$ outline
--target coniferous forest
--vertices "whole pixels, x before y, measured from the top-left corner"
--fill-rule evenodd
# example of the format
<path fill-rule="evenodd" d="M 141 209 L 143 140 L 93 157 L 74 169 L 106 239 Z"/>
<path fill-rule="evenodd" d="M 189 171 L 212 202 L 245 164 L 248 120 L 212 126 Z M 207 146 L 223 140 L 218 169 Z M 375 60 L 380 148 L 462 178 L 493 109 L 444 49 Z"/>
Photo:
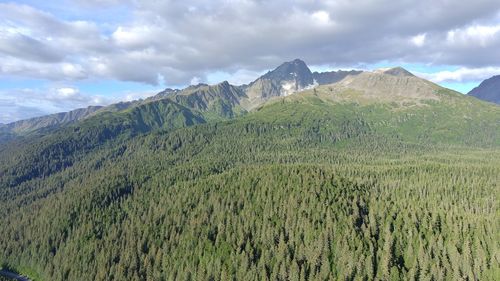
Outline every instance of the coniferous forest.
<path fill-rule="evenodd" d="M 498 280 L 500 273 L 499 189 L 500 177 L 500 112 L 499 107 L 464 97 L 449 97 L 450 102 L 429 102 L 423 105 L 336 103 L 323 98 L 314 91 L 267 104 L 256 110 L 230 119 L 205 117 L 210 113 L 192 110 L 171 100 L 149 108 L 148 104 L 119 113 L 98 115 L 42 136 L 19 138 L 0 146 L 0 264 L 24 273 L 36 280 Z"/>

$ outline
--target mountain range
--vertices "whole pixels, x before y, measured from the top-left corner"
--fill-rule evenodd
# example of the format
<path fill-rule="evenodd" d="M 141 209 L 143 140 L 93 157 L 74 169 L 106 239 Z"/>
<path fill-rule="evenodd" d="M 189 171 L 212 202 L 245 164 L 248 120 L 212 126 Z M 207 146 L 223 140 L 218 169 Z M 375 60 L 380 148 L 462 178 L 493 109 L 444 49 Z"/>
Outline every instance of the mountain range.
<path fill-rule="evenodd" d="M 7 124 L 0 124 L 0 141 L 5 141 L 18 136 L 40 133 L 62 126 L 71 124 L 101 112 L 114 112 L 124 110 L 130 107 L 149 102 L 168 98 L 195 110 L 204 111 L 215 111 L 219 117 L 233 117 L 256 108 L 274 98 L 286 96 L 322 85 L 335 84 L 335 89 L 347 84 L 356 84 L 359 88 L 362 82 L 366 84 L 361 90 L 368 91 L 370 86 L 377 90 L 377 85 L 370 85 L 369 80 L 375 81 L 381 76 L 376 74 L 385 74 L 397 77 L 415 77 L 414 81 L 423 81 L 401 67 L 378 70 L 372 72 L 352 70 L 348 71 L 312 72 L 302 60 L 296 59 L 290 62 L 286 62 L 247 85 L 235 86 L 230 84 L 226 81 L 216 85 L 201 84 L 190 86 L 184 89 L 167 89 L 143 101 L 125 102 L 115 104 L 105 107 L 93 106 L 76 110 L 23 120 Z M 469 95 L 489 102 L 500 103 L 500 76 L 496 76 L 486 80 L 470 92 Z M 401 88 L 393 90 L 405 93 L 399 97 L 406 98 L 413 93 L 421 97 L 426 96 L 431 98 L 434 85 L 429 82 L 420 89 Z M 395 87 L 391 83 L 396 81 L 384 81 L 388 85 Z M 353 77 L 363 74 L 358 80 Z"/>
<path fill-rule="evenodd" d="M 290 62 L 286 62 L 247 85 L 235 86 L 225 81 L 216 85 L 199 84 L 190 86 L 184 89 L 167 89 L 143 101 L 120 103 L 105 107 L 91 107 L 75 110 L 65 113 L 59 113 L 15 122 L 8 124 L 0 124 L 0 140 L 48 130 L 59 125 L 68 125 L 101 112 L 123 110 L 141 104 L 166 98 L 172 99 L 179 103 L 196 110 L 206 111 L 215 107 L 218 115 L 232 117 L 240 111 L 248 111 L 275 97 L 286 96 L 319 85 L 329 84 L 337 82 L 348 76 L 354 76 L 363 72 L 359 71 L 334 71 L 320 73 L 316 72 L 312 73 L 303 61 L 297 59 Z"/>
<path fill-rule="evenodd" d="M 500 172 L 500 109 L 498 105 L 448 89 L 416 76 L 400 67 L 370 71 L 311 72 L 304 62 L 296 60 L 283 64 L 248 84 L 238 86 L 225 82 L 214 85 L 200 84 L 181 89 L 167 89 L 147 99 L 90 108 L 3 125 L 0 151 L 0 267 L 22 273 L 35 280 L 498 280 L 500 265 L 498 258 L 498 176 Z"/>

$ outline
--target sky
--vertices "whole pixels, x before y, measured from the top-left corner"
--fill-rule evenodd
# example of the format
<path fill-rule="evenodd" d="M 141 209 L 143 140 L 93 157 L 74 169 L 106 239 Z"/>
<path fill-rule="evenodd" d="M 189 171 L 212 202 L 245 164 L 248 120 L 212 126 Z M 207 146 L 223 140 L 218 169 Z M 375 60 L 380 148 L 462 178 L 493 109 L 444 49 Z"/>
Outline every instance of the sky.
<path fill-rule="evenodd" d="M 260 75 L 284 62 L 299 58 L 305 61 L 312 70 L 322 71 L 344 69 L 371 70 L 384 67 L 402 66 L 419 76 L 466 94 L 484 79 L 500 74 L 500 0 L 457 1 L 453 0 L 324 0 L 181 0 L 56 0 L 48 1 L 30 0 L 0 1 L 0 124 L 22 119 L 94 105 L 106 105 L 114 102 L 144 98 L 169 87 L 178 88 L 199 82 L 216 83 L 226 80 L 234 84 L 248 83 Z"/>

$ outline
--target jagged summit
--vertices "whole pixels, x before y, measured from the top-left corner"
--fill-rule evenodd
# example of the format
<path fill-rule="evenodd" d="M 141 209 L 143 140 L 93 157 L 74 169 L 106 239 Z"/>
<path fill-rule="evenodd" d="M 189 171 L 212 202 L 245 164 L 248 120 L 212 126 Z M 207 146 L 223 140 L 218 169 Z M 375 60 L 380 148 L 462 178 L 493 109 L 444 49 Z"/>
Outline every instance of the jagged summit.
<path fill-rule="evenodd" d="M 313 84 L 313 77 L 311 72 L 305 62 L 299 59 L 295 59 L 295 60 L 288 62 L 282 64 L 272 71 L 269 72 L 262 76 L 263 79 L 273 80 L 282 82 L 283 81 L 295 81 L 298 88 L 308 87 L 306 86 Z"/>
<path fill-rule="evenodd" d="M 226 80 L 224 81 L 223 81 L 215 85 L 215 86 L 222 87 L 229 87 L 232 85 Z"/>

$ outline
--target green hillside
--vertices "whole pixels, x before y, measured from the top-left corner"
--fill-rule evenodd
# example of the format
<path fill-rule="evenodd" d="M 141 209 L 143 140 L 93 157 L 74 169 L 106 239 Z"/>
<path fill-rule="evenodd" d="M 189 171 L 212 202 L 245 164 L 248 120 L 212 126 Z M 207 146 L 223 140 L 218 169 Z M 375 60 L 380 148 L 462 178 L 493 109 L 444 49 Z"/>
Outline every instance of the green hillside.
<path fill-rule="evenodd" d="M 284 98 L 278 98 L 245 115 L 225 120 L 210 107 L 195 108 L 180 104 L 172 98 L 158 100 L 116 112 L 103 113 L 39 139 L 24 140 L 0 148 L 0 250 L 0 264 L 37 275 L 40 280 L 497 280 L 500 276 L 499 194 L 500 170 L 500 107 L 439 88 L 424 98 L 401 96 L 394 90 L 398 100 L 390 101 L 391 96 L 368 96 L 362 89 L 372 78 L 359 75 L 347 88 L 327 85 Z M 414 81 L 413 87 L 423 88 L 413 77 L 402 77 L 390 82 Z"/>

